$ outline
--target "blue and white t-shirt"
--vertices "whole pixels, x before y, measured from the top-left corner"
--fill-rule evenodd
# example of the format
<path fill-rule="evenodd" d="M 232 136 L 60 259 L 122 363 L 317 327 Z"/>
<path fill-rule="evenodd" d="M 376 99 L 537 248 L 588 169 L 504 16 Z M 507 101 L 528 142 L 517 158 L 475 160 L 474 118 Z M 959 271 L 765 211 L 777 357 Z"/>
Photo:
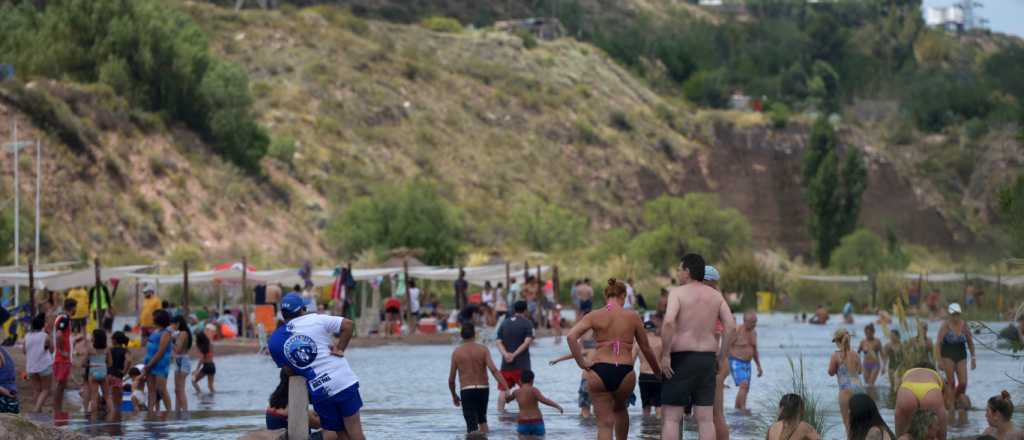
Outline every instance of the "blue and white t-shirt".
<path fill-rule="evenodd" d="M 311 403 L 317 403 L 342 391 L 357 383 L 358 379 L 345 358 L 331 354 L 333 335 L 340 332 L 344 318 L 318 314 L 308 314 L 296 318 L 275 330 L 268 340 L 268 347 L 271 355 L 278 367 L 282 367 L 287 364 L 296 373 L 303 376 L 307 381 Z"/>

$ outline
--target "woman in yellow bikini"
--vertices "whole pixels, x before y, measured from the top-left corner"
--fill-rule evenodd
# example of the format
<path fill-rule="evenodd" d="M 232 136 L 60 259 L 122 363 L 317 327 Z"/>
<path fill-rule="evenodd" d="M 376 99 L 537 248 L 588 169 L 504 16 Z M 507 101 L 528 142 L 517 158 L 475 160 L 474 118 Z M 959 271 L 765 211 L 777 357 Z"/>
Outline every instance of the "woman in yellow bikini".
<path fill-rule="evenodd" d="M 939 373 L 935 370 L 933 365 L 927 362 L 923 362 L 916 367 L 906 371 L 903 375 L 900 387 L 897 394 L 895 409 L 895 421 L 896 435 L 901 436 L 909 429 L 912 416 L 917 411 L 933 411 L 936 416 L 936 423 L 940 432 L 939 439 L 946 439 L 947 415 L 946 408 L 943 396 L 943 389 L 945 382 Z"/>

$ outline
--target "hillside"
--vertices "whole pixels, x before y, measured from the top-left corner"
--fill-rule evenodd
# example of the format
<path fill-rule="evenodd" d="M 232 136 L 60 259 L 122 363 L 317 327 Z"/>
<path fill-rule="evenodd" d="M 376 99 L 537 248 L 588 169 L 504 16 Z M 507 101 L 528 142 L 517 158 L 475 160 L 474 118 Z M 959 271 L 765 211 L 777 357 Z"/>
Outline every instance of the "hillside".
<path fill-rule="evenodd" d="M 296 263 L 302 259 L 327 260 L 339 244 L 329 242 L 323 226 L 353 200 L 383 185 L 419 179 L 436 184 L 442 195 L 462 210 L 472 245 L 504 249 L 513 235 L 507 218 L 532 195 L 586 216 L 595 232 L 640 224 L 643 203 L 659 195 L 709 190 L 750 219 L 758 247 L 780 247 L 799 255 L 810 248 L 799 178 L 809 119 L 796 116 L 785 129 L 773 128 L 761 114 L 700 109 L 651 85 L 592 45 L 565 38 L 528 48 L 520 37 L 486 29 L 444 34 L 413 25 L 357 18 L 345 9 L 328 6 L 237 13 L 202 2 L 175 3 L 197 21 L 217 53 L 242 65 L 249 74 L 256 113 L 277 145 L 294 145 L 294 155 L 286 148 L 261 160 L 262 175 L 246 173 L 221 159 L 189 129 L 134 109 L 106 87 L 37 80 L 29 88 L 48 97 L 47 106 L 66 109 L 63 124 L 85 134 L 82 143 L 60 136 L 14 82 L 0 87 L 0 117 L 17 116 L 26 137 L 49 132 L 44 160 L 44 252 L 54 260 L 96 254 L 128 260 L 166 256 L 184 248 L 198 248 L 209 262 L 245 253 L 267 263 Z M 847 144 L 864 149 L 869 160 L 869 183 L 861 214 L 862 222 L 880 232 L 891 226 L 908 242 L 946 249 L 986 243 L 992 210 L 992 191 L 1020 166 L 1021 144 L 1013 135 L 993 130 L 972 141 L 991 146 L 958 161 L 981 166 L 961 167 L 935 160 L 929 151 L 963 146 L 962 138 L 947 133 L 891 143 L 887 121 L 856 117 L 840 131 Z M 23 207 L 32 191 L 32 160 L 21 160 Z M 654 11 L 680 7 L 672 2 L 628 2 Z M 8 124 L 0 127 L 0 139 L 10 139 Z M 4 155 L 0 165 L 10 171 L 10 155 Z M 9 197 L 9 174 L 2 189 Z"/>

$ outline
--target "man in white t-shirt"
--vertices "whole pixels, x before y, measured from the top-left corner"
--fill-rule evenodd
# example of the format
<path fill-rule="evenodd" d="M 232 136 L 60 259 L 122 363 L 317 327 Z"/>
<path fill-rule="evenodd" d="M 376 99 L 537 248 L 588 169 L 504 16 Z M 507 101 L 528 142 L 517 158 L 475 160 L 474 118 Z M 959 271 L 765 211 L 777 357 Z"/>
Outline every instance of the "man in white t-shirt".
<path fill-rule="evenodd" d="M 420 311 L 420 289 L 416 285 L 415 280 L 409 280 L 409 294 L 408 298 L 409 304 L 409 311 L 413 318 L 418 318 Z"/>
<path fill-rule="evenodd" d="M 278 367 L 286 369 L 287 374 L 302 376 L 306 379 L 311 403 L 320 418 L 324 439 L 335 440 L 344 432 L 351 440 L 364 440 L 359 412 L 363 404 L 359 392 L 358 379 L 343 356 L 355 327 L 352 321 L 344 318 L 317 314 L 307 314 L 303 298 L 299 294 L 290 293 L 281 300 L 280 308 L 286 324 L 278 327 L 268 340 L 269 351 Z M 336 346 L 334 335 L 339 335 Z"/>
<path fill-rule="evenodd" d="M 624 301 L 623 308 L 626 309 L 630 309 L 634 308 L 635 304 L 635 291 L 632 285 L 633 283 L 632 278 L 629 278 L 625 286 L 626 288 L 626 297 Z"/>

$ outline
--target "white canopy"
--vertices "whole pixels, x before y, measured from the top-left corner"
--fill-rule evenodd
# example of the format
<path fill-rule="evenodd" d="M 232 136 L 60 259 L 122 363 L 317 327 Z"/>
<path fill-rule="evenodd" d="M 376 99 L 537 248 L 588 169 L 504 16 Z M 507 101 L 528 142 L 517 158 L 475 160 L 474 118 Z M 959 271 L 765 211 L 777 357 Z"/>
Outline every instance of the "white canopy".
<path fill-rule="evenodd" d="M 949 282 L 956 282 L 980 280 L 1007 286 L 1011 286 L 1024 285 L 1024 275 L 1010 276 L 999 276 L 987 274 L 969 273 L 913 273 L 909 272 L 903 274 L 902 277 L 909 280 L 916 280 L 920 279 L 926 282 L 936 283 Z M 859 283 L 868 281 L 867 275 L 800 275 L 799 278 L 805 280 L 828 282 Z"/>
<path fill-rule="evenodd" d="M 76 287 L 89 286 L 95 283 L 95 268 L 88 268 L 79 270 L 65 272 L 51 271 L 33 273 L 37 289 L 64 290 Z M 100 268 L 100 280 L 106 283 L 112 279 L 131 278 L 139 271 L 151 268 L 153 266 L 141 265 Z M 29 277 L 27 272 L 14 272 L 12 273 L 0 273 L 0 286 L 13 286 L 18 285 L 27 287 L 29 283 Z"/>

